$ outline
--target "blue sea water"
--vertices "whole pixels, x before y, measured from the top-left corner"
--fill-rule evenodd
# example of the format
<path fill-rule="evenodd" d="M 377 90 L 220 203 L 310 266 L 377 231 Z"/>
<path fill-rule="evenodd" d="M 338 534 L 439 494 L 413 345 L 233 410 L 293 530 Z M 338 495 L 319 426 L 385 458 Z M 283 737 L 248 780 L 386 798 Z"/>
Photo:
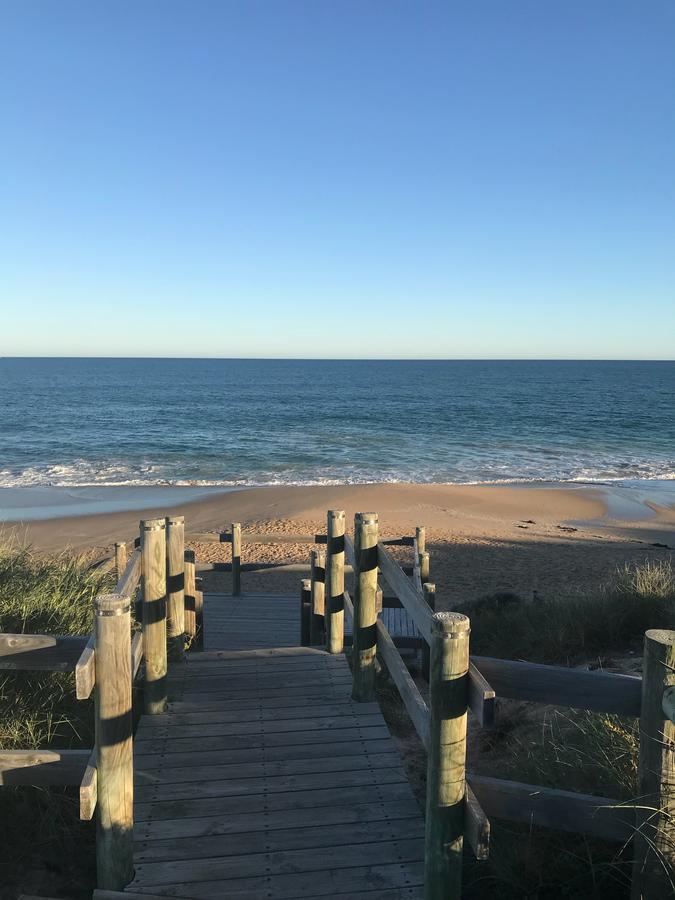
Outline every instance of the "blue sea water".
<path fill-rule="evenodd" d="M 533 361 L 395 361 L 80 359 L 0 358 L 0 487 L 154 485 L 225 486 L 383 482 L 422 482 L 607 481 L 617 479 L 675 479 L 675 362 Z"/>

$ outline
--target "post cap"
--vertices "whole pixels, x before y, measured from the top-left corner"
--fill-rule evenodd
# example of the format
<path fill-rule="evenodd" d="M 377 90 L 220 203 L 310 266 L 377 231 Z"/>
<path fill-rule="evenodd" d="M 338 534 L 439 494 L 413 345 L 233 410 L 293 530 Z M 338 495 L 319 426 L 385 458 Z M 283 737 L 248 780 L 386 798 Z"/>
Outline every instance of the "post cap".
<path fill-rule="evenodd" d="M 195 563 L 196 559 L 195 552 L 196 551 L 188 549 L 184 551 L 184 562 Z"/>
<path fill-rule="evenodd" d="M 166 524 L 184 524 L 185 520 L 185 517 L 181 515 L 170 515 L 165 518 Z"/>
<path fill-rule="evenodd" d="M 115 594 L 103 594 L 96 597 L 94 601 L 95 616 L 118 616 L 130 612 L 131 606 L 131 601 L 129 595 Z"/>
<path fill-rule="evenodd" d="M 345 518 L 345 510 L 328 510 L 328 518 Z"/>
<path fill-rule="evenodd" d="M 303 590 L 307 590 L 307 591 L 311 590 L 311 579 L 305 578 L 306 579 L 302 579 L 302 586 Z"/>
<path fill-rule="evenodd" d="M 470 620 L 466 615 L 456 612 L 438 612 L 433 615 L 432 620 L 432 631 L 443 634 L 463 634 L 470 632 Z"/>
<path fill-rule="evenodd" d="M 162 518 L 157 518 L 141 520 L 140 523 L 140 529 L 143 531 L 153 531 L 165 529 L 166 525 L 166 517 Z"/>
<path fill-rule="evenodd" d="M 373 512 L 361 512 L 356 514 L 355 519 L 362 524 L 376 524 L 378 521 L 378 514 Z"/>

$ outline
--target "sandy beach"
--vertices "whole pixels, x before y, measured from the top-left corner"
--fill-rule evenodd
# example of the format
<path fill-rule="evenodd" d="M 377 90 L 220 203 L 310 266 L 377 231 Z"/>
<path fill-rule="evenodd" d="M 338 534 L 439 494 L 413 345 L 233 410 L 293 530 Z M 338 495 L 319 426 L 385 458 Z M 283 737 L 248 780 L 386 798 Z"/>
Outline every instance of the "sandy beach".
<path fill-rule="evenodd" d="M 228 492 L 215 491 L 197 500 L 187 491 L 185 503 L 176 502 L 175 489 L 170 510 L 162 502 L 142 510 L 60 518 L 4 526 L 5 533 L 16 533 L 39 551 L 107 552 L 115 540 L 132 540 L 137 533 L 139 518 L 173 512 L 186 515 L 186 533 L 224 530 L 233 521 L 241 521 L 247 530 L 262 533 L 278 532 L 303 533 L 324 531 L 327 508 L 345 508 L 349 521 L 357 511 L 373 510 L 379 513 L 382 534 L 389 537 L 411 534 L 417 524 L 426 525 L 432 572 L 442 608 L 497 592 L 510 592 L 525 598 L 572 593 L 593 588 L 609 578 L 618 566 L 651 558 L 670 558 L 675 547 L 675 492 L 620 492 L 598 486 L 531 486 L 383 484 L 377 485 L 267 487 Z M 310 545 L 245 545 L 243 561 L 307 561 Z M 250 575 L 245 582 L 252 589 L 266 584 L 288 591 L 297 586 L 298 575 Z M 200 561 L 227 561 L 229 545 L 191 542 Z M 227 575 L 210 575 L 206 586 L 226 586 Z"/>

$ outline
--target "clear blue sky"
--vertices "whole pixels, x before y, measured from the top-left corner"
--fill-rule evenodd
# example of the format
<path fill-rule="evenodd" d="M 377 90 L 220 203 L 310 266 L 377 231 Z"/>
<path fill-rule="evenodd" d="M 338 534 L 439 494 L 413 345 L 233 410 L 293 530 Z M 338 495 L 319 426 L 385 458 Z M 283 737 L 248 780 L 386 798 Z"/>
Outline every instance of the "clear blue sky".
<path fill-rule="evenodd" d="M 430 2 L 423 0 L 152 0 L 42 0 L 3 0 L 0 11 L 0 355 L 319 356 L 434 357 L 675 357 L 675 3 L 671 0 L 565 0 Z"/>

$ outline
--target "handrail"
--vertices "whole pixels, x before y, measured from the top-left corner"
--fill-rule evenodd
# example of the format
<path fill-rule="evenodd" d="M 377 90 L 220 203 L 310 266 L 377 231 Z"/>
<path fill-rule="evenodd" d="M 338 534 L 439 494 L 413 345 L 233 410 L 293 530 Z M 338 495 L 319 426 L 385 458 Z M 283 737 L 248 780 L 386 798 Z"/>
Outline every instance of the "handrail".
<path fill-rule="evenodd" d="M 114 590 L 114 592 L 131 597 L 139 584 L 141 573 L 141 555 L 140 550 L 136 549 L 130 556 L 124 571 L 119 578 Z"/>
<path fill-rule="evenodd" d="M 93 630 L 75 665 L 76 699 L 87 699 L 91 694 L 95 684 L 95 640 Z M 122 595 L 131 597 L 136 589 L 140 580 L 141 572 L 141 557 L 140 550 L 135 550 L 131 555 L 124 571 L 118 581 L 114 592 Z"/>
<path fill-rule="evenodd" d="M 426 602 L 422 593 L 417 590 L 398 564 L 394 561 L 382 543 L 378 542 L 378 563 L 383 576 L 397 595 L 412 618 L 419 632 L 429 645 L 431 639 L 431 628 L 432 612 Z"/>

